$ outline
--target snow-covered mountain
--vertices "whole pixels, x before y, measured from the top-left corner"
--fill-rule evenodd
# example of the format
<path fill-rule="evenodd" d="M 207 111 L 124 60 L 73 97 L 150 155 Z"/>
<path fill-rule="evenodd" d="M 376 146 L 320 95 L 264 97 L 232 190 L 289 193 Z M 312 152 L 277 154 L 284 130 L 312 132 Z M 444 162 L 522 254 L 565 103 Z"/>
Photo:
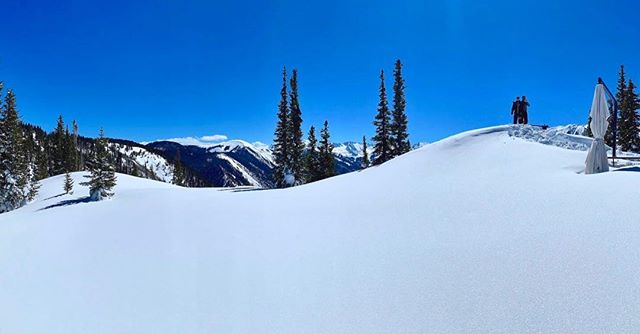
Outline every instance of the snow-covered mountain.
<path fill-rule="evenodd" d="M 45 179 L 37 200 L 17 210 L 0 215 L 0 330 L 7 333 L 318 333 L 635 333 L 640 331 L 640 284 L 638 278 L 640 238 L 639 175 L 635 166 L 597 175 L 583 175 L 586 152 L 559 143 L 585 139 L 571 135 L 542 145 L 549 132 L 528 126 L 500 126 L 463 133 L 423 147 L 376 167 L 294 188 L 260 191 L 184 188 L 119 174 L 114 199 L 86 203 L 87 188 L 77 185 L 73 195 L 62 195 L 62 176 Z"/>
<path fill-rule="evenodd" d="M 223 187 L 250 186 L 264 188 L 269 188 L 273 186 L 272 179 L 272 171 L 274 167 L 271 151 L 263 144 L 253 144 L 239 140 L 234 140 L 204 147 L 192 145 L 185 146 L 175 142 L 163 141 L 149 143 L 145 146 L 158 152 L 168 159 L 175 158 L 179 150 L 182 163 L 214 186 Z"/>
<path fill-rule="evenodd" d="M 163 157 L 157 154 L 150 152 L 142 147 L 129 145 L 118 143 L 110 143 L 110 148 L 121 154 L 120 155 L 128 158 L 131 164 L 135 164 L 139 175 L 151 179 L 170 183 L 172 182 L 174 170 L 175 168 L 173 164 Z"/>
<path fill-rule="evenodd" d="M 250 186 L 264 188 L 269 188 L 273 186 L 272 175 L 275 166 L 272 151 L 269 145 L 258 142 L 251 143 L 241 140 L 232 140 L 216 143 L 201 143 L 197 145 L 183 145 L 183 143 L 190 143 L 194 141 L 181 138 L 179 140 L 161 141 L 146 143 L 147 147 L 163 154 L 166 159 L 173 159 L 179 149 L 183 163 L 215 186 L 229 187 L 238 186 Z M 360 169 L 362 158 L 362 143 L 348 142 L 334 145 L 334 154 L 336 158 L 336 169 L 338 174 L 342 174 L 355 171 Z M 368 148 L 370 155 L 373 149 Z"/>

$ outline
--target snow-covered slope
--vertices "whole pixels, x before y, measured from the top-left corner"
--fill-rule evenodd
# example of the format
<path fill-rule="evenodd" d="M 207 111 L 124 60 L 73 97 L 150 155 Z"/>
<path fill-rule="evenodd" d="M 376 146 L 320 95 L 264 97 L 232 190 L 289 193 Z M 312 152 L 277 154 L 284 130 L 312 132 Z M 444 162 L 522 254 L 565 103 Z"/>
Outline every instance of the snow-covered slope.
<path fill-rule="evenodd" d="M 58 196 L 63 182 L 59 176 L 44 181 L 39 199 L 23 208 L 0 216 L 0 333 L 635 333 L 640 331 L 640 191 L 640 173 L 630 169 L 595 175 L 582 175 L 586 152 L 542 144 L 512 135 L 522 128 L 502 126 L 463 133 L 418 149 L 382 165 L 295 188 L 259 191 L 180 188 L 161 183 L 120 175 L 115 198 L 97 203 L 81 202 L 88 190 L 78 187 L 74 196 Z"/>
<path fill-rule="evenodd" d="M 174 170 L 174 166 L 164 158 L 141 147 L 119 144 L 121 143 L 110 143 L 111 147 L 124 156 L 128 157 L 137 164 L 138 168 L 143 171 L 150 172 L 149 178 L 169 183 L 172 182 Z"/>

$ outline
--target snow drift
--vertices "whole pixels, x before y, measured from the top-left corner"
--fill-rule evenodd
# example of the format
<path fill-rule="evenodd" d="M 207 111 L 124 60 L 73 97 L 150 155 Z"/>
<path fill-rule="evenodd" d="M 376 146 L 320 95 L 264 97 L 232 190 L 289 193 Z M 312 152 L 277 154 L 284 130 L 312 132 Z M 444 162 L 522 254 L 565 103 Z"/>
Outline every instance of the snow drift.
<path fill-rule="evenodd" d="M 220 189 L 188 189 L 120 174 L 115 199 L 94 203 L 83 202 L 87 190 L 77 185 L 75 195 L 61 195 L 62 177 L 47 178 L 37 201 L 16 211 L 0 215 L 0 332 L 5 333 L 537 333 L 630 333 L 640 331 L 640 191 L 640 174 L 629 169 L 594 175 L 583 175 L 586 152 L 545 145 L 511 135 L 520 130 L 538 131 L 531 127 L 503 126 L 462 133 L 406 154 L 380 166 L 290 189 L 255 191 Z"/>

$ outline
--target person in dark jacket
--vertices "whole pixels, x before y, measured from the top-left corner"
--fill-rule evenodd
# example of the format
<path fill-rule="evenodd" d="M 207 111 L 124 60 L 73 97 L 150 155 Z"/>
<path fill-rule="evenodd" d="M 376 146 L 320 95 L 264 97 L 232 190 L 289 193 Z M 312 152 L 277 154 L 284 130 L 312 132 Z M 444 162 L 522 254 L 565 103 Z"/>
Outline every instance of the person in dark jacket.
<path fill-rule="evenodd" d="M 522 96 L 522 100 L 520 103 L 519 113 L 521 118 L 522 124 L 528 124 L 528 108 L 530 105 L 526 98 L 526 96 Z"/>
<path fill-rule="evenodd" d="M 517 124 L 518 122 L 519 114 L 518 110 L 519 111 L 521 100 L 520 102 L 520 98 L 518 95 L 512 105 L 511 113 L 513 116 L 513 124 Z"/>

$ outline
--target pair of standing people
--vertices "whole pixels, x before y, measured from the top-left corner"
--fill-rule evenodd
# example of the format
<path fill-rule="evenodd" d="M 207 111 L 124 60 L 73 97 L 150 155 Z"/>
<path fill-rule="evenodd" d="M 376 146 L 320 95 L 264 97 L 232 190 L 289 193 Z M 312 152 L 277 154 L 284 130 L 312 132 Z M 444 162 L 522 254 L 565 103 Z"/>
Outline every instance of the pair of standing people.
<path fill-rule="evenodd" d="M 526 98 L 526 96 L 522 96 L 522 100 L 518 96 L 512 105 L 511 113 L 513 116 L 513 124 L 528 124 L 528 111 L 529 103 Z"/>

